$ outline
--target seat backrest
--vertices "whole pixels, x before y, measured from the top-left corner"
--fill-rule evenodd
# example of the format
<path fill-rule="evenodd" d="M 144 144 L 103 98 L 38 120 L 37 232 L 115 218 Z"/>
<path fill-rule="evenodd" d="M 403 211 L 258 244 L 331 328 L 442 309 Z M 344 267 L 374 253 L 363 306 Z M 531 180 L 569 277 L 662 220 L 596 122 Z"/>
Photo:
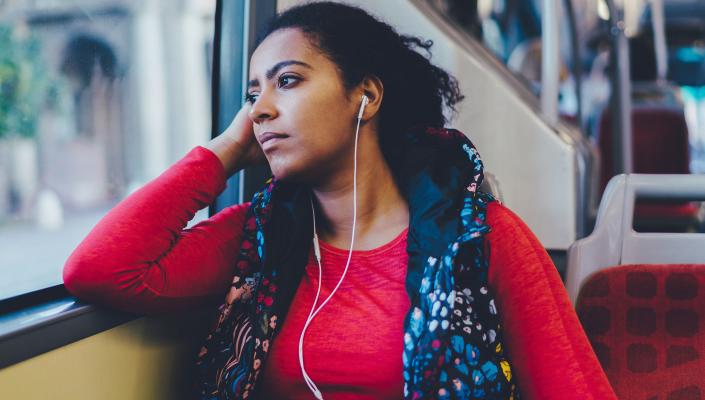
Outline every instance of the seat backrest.
<path fill-rule="evenodd" d="M 637 232 L 633 230 L 634 207 L 636 198 L 640 196 L 664 199 L 705 200 L 705 175 L 666 174 L 662 175 L 623 174 L 614 177 L 608 184 L 601 201 L 595 227 L 593 233 L 587 237 L 577 241 L 569 248 L 566 278 L 566 284 L 569 295 L 574 305 L 581 286 L 587 277 L 600 270 L 612 266 L 628 264 L 676 264 L 705 263 L 705 234 L 695 233 L 653 233 Z"/>
<path fill-rule="evenodd" d="M 638 92 L 640 100 L 635 100 L 632 112 L 633 141 L 633 169 L 634 173 L 655 174 L 688 174 L 690 171 L 688 130 L 683 107 L 675 102 L 667 99 L 664 93 L 670 93 L 667 88 L 657 85 L 651 86 L 641 85 Z M 677 202 L 665 204 L 640 204 L 635 208 L 639 227 L 648 230 L 688 231 L 694 225 L 697 209 L 689 202 Z M 601 152 L 601 188 L 603 188 L 612 176 L 612 162 L 611 117 L 608 113 L 603 115 L 600 127 L 599 145 Z"/>
<path fill-rule="evenodd" d="M 633 231 L 635 201 L 638 196 L 666 199 L 705 199 L 705 175 L 623 175 L 614 177 L 609 183 L 602 199 L 595 228 L 591 235 L 574 243 L 568 251 L 567 288 L 589 340 L 615 392 L 620 399 L 700 399 L 705 392 L 702 370 L 705 366 L 705 330 L 700 322 L 705 320 L 702 306 L 705 302 L 705 234 L 643 233 Z"/>
<path fill-rule="evenodd" d="M 672 106 L 660 106 L 645 102 L 645 105 L 639 106 L 635 103 L 632 113 L 633 172 L 647 174 L 686 174 L 690 173 L 689 162 L 689 148 L 688 129 L 684 111 L 682 107 Z M 612 117 L 609 111 L 605 111 L 600 120 L 597 140 L 601 155 L 601 187 L 604 188 L 613 175 L 612 134 Z"/>

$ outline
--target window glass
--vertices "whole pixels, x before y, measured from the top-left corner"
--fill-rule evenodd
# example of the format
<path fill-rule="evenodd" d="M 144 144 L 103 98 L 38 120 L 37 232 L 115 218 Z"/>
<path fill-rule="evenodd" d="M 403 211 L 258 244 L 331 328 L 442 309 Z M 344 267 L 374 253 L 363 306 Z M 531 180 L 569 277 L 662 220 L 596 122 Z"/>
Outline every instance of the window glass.
<path fill-rule="evenodd" d="M 531 87 L 540 81 L 540 60 L 541 28 L 540 1 L 528 0 L 434 0 L 437 6 L 454 21 L 479 41 L 496 57 L 513 71 L 517 73 L 535 93 L 537 88 Z"/>
<path fill-rule="evenodd" d="M 542 0 L 430 0 L 433 4 L 478 41 L 513 73 L 538 98 L 541 92 Z M 567 13 L 565 0 L 558 0 L 559 10 L 561 14 L 560 25 L 561 34 L 559 38 L 561 61 L 559 77 L 560 81 L 558 110 L 561 116 L 573 119 L 577 117 L 578 100 L 572 69 L 573 62 L 570 35 L 570 20 Z M 585 2 L 572 2 L 577 18 L 585 18 Z"/>
<path fill-rule="evenodd" d="M 0 300 L 61 283 L 63 264 L 71 252 L 105 213 L 122 199 L 158 175 L 194 147 L 210 139 L 210 79 L 215 0 L 2 0 L 0 4 Z M 207 210 L 202 210 L 191 224 L 207 216 Z"/>

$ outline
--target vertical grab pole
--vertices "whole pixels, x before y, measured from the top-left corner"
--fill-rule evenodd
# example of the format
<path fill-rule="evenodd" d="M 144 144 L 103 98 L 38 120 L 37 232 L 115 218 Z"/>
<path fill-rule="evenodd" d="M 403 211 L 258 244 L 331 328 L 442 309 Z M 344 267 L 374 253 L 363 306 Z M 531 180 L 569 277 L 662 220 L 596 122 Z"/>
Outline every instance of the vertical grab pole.
<path fill-rule="evenodd" d="M 579 126 L 583 134 L 587 136 L 587 131 L 585 127 L 583 112 L 582 79 L 582 61 L 580 41 L 576 18 L 572 0 L 565 0 L 563 1 L 567 17 L 567 22 L 569 29 L 570 35 L 572 66 L 572 71 L 574 79 L 575 89 L 577 100 L 577 118 L 579 122 Z"/>
<path fill-rule="evenodd" d="M 556 0 L 542 0 L 542 15 L 541 80 L 541 107 L 543 116 L 551 125 L 555 125 L 558 120 L 558 99 L 560 72 L 560 56 L 559 49 L 560 27 L 560 1 Z"/>
<path fill-rule="evenodd" d="M 657 74 L 659 82 L 664 82 L 667 78 L 668 67 L 667 52 L 666 38 L 664 16 L 664 7 L 663 0 L 651 0 L 652 20 L 652 25 L 654 37 L 655 50 L 657 70 Z"/>
<path fill-rule="evenodd" d="M 622 10 L 616 7 L 614 0 L 606 0 L 609 9 L 610 31 L 612 46 L 611 52 L 612 76 L 612 87 L 611 104 L 613 119 L 612 140 L 613 162 L 613 175 L 633 172 L 632 149 L 632 125 L 631 116 L 632 112 L 629 49 L 629 44 L 625 32 L 625 25 Z"/>

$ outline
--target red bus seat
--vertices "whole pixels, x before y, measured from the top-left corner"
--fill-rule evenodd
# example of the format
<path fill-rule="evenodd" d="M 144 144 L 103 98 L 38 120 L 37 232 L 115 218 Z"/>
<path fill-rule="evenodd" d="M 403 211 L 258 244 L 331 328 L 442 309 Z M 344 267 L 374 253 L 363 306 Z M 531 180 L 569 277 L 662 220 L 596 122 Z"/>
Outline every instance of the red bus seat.
<path fill-rule="evenodd" d="M 705 334 L 705 264 L 638 264 L 620 266 L 604 269 L 591 276 L 580 291 L 576 307 L 578 315 L 601 364 L 619 399 L 688 399 L 697 400 L 705 396 Z"/>
<path fill-rule="evenodd" d="M 673 106 L 644 105 L 634 107 L 632 111 L 633 153 L 633 172 L 647 174 L 690 174 L 688 129 L 683 109 Z M 657 229 L 665 225 L 667 231 L 676 230 L 687 230 L 693 225 L 699 209 L 693 203 L 680 201 L 666 204 L 655 204 L 646 202 L 638 204 L 635 210 L 637 218 L 637 226 L 642 226 L 646 229 Z M 600 120 L 597 140 L 601 156 L 601 188 L 603 191 L 612 174 L 614 168 L 612 150 L 612 118 L 610 112 L 604 112 Z"/>
<path fill-rule="evenodd" d="M 642 233 L 633 230 L 635 200 L 639 195 L 667 199 L 705 199 L 705 175 L 658 175 L 622 174 L 613 178 L 608 185 L 601 202 L 595 229 L 591 235 L 574 243 L 568 251 L 567 288 L 591 344 L 619 399 L 705 399 L 705 376 L 701 371 L 705 364 L 705 256 L 705 234 L 685 233 Z"/>

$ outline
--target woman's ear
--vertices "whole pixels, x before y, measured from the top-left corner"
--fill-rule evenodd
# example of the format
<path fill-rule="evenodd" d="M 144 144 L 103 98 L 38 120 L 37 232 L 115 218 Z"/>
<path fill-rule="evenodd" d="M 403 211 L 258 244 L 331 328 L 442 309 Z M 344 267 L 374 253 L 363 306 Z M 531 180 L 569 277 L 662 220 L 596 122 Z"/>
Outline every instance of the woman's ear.
<path fill-rule="evenodd" d="M 362 120 L 367 121 L 373 118 L 377 115 L 381 105 L 384 89 L 383 85 L 380 79 L 375 76 L 370 76 L 363 79 L 359 86 L 357 99 L 361 99 L 362 95 L 366 95 L 368 99 L 368 102 L 362 115 Z"/>

